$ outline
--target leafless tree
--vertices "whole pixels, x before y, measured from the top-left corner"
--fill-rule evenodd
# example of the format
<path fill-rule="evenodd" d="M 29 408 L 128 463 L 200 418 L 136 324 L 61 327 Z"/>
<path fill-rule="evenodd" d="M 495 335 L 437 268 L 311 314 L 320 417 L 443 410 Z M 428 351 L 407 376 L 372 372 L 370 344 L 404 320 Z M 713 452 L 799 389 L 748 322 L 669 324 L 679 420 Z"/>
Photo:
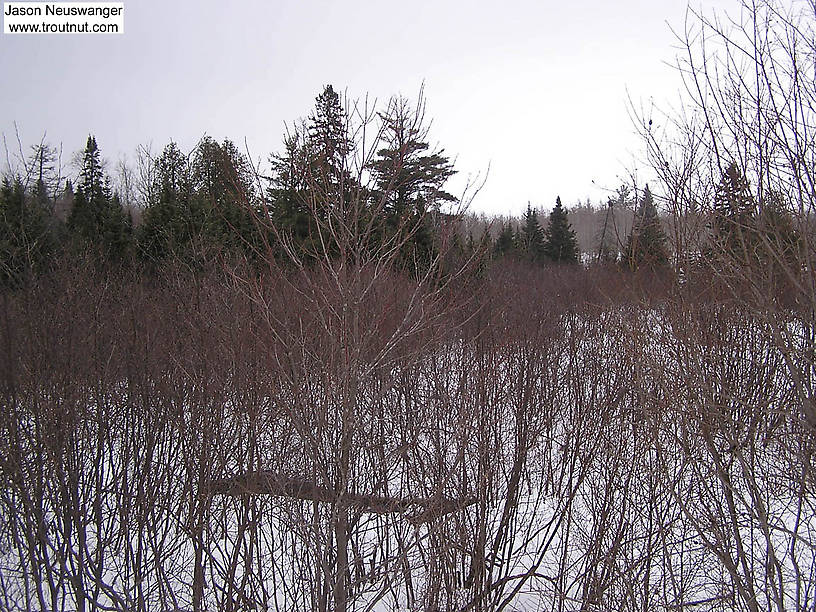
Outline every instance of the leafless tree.
<path fill-rule="evenodd" d="M 699 259 L 699 244 L 709 244 L 708 259 L 714 261 L 717 281 L 750 309 L 768 313 L 766 322 L 797 391 L 798 414 L 816 427 L 813 384 L 813 306 L 816 302 L 813 235 L 814 203 L 814 106 L 813 55 L 816 48 L 814 4 L 800 1 L 788 6 L 770 0 L 743 2 L 739 16 L 710 18 L 690 11 L 684 31 L 679 36 L 684 54 L 677 63 L 687 94 L 683 114 L 666 116 L 667 131 L 654 129 L 642 114 L 642 128 L 650 158 L 663 183 L 670 205 L 679 217 L 687 218 L 692 211 L 702 211 L 709 227 L 691 226 L 697 236 L 719 222 L 730 222 L 739 248 L 723 248 L 722 241 L 683 237 L 684 259 Z M 730 164 L 737 168 L 750 186 L 751 222 L 731 222 L 715 206 L 717 187 Z"/>

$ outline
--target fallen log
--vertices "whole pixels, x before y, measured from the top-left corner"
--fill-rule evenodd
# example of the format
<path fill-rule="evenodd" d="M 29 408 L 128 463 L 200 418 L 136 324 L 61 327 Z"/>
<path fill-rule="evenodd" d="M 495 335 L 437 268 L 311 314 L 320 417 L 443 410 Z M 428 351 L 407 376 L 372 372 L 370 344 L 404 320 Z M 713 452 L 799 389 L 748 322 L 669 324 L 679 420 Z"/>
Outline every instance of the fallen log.
<path fill-rule="evenodd" d="M 391 513 L 408 513 L 408 520 L 414 524 L 421 524 L 465 508 L 475 503 L 476 498 L 452 499 L 439 496 L 428 498 L 418 498 L 414 497 L 400 498 L 354 493 L 346 493 L 340 494 L 329 488 L 304 479 L 292 477 L 269 471 L 243 473 L 229 478 L 211 481 L 210 493 L 231 496 L 254 495 L 271 495 L 303 500 L 339 504 L 358 508 L 365 512 L 380 514 Z"/>

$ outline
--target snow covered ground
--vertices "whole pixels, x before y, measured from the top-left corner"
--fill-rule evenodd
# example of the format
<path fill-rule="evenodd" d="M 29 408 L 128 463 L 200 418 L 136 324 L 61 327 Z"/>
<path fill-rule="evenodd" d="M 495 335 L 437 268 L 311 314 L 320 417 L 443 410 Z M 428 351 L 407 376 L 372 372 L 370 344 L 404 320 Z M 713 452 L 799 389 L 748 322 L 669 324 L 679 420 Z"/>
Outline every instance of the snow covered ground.
<path fill-rule="evenodd" d="M 592 318 L 569 314 L 485 348 L 465 341 L 421 358 L 398 362 L 356 380 L 353 394 L 319 371 L 304 376 L 297 389 L 281 384 L 227 384 L 215 394 L 198 394 L 196 381 L 164 387 L 121 382 L 69 399 L 89 409 L 71 421 L 66 398 L 47 388 L 25 390 L 4 426 L 3 488 L 0 503 L 0 608 L 7 610 L 71 609 L 166 610 L 335 610 L 339 583 L 352 610 L 812 610 L 816 601 L 816 515 L 812 459 L 815 442 L 797 415 L 797 395 L 783 357 L 761 328 L 638 308 L 605 311 Z M 268 495 L 232 496 L 208 494 L 209 481 L 259 469 L 273 470 L 329 487 L 345 478 L 350 493 L 395 497 L 478 499 L 466 508 L 418 524 L 408 512 L 371 513 L 351 504 Z M 347 563 L 336 545 L 344 539 Z"/>

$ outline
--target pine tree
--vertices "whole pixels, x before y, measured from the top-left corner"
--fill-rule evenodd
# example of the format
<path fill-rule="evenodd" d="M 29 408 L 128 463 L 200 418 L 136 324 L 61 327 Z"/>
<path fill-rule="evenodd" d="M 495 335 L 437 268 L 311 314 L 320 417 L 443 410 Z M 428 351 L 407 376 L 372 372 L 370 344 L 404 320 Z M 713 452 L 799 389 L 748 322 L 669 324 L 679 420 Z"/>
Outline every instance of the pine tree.
<path fill-rule="evenodd" d="M 452 164 L 442 151 L 431 151 L 427 139 L 427 132 L 421 124 L 421 112 L 417 114 L 405 98 L 395 98 L 390 102 L 387 112 L 380 115 L 383 125 L 383 136 L 386 146 L 378 150 L 377 156 L 369 166 L 374 178 L 374 187 L 371 194 L 372 210 L 383 213 L 386 235 L 393 236 L 397 231 L 411 237 L 404 254 L 406 259 L 427 265 L 432 258 L 434 249 L 432 231 L 426 215 L 438 212 L 441 205 L 446 202 L 455 202 L 456 198 L 444 190 L 444 184 L 455 172 Z"/>
<path fill-rule="evenodd" d="M 562 206 L 560 197 L 557 197 L 555 207 L 549 217 L 549 222 L 545 232 L 544 252 L 551 261 L 558 263 L 576 263 L 578 259 L 578 250 L 575 233 L 572 229 L 568 219 L 567 212 Z"/>
<path fill-rule="evenodd" d="M 545 252 L 544 235 L 538 221 L 537 211 L 528 203 L 524 218 L 524 222 L 521 229 L 521 240 L 520 247 L 525 256 L 529 261 L 536 262 L 542 262 L 545 256 Z"/>
<path fill-rule="evenodd" d="M 647 184 L 635 217 L 633 227 L 624 249 L 625 260 L 630 269 L 635 270 L 643 267 L 655 269 L 668 265 L 667 241 L 660 222 L 650 189 Z"/>
<path fill-rule="evenodd" d="M 388 111 L 381 115 L 386 146 L 377 152 L 377 158 L 370 164 L 375 180 L 374 196 L 384 199 L 385 208 L 390 214 L 399 217 L 405 214 L 421 214 L 429 210 L 436 210 L 443 202 L 455 202 L 456 198 L 443 189 L 445 183 L 455 172 L 452 164 L 442 151 L 430 152 L 426 130 L 422 127 L 417 114 L 403 97 L 391 101 Z"/>

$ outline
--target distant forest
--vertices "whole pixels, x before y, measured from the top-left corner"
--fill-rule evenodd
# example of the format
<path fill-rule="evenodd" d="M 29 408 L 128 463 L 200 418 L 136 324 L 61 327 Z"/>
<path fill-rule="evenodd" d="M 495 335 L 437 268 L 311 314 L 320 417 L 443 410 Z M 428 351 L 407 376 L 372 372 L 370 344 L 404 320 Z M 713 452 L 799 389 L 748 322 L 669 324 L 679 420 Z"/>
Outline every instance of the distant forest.
<path fill-rule="evenodd" d="M 677 246 L 671 239 L 675 223 L 703 223 L 699 217 L 677 219 L 659 212 L 649 187 L 621 185 L 608 201 L 594 206 L 588 202 L 565 208 L 558 197 L 549 215 L 529 206 L 522 218 L 477 216 L 444 187 L 456 170 L 444 151 L 431 151 L 423 121 L 424 104 L 421 97 L 415 108 L 404 98 L 392 100 L 385 111 L 370 117 L 379 144 L 375 150 L 360 151 L 349 128 L 349 111 L 330 84 L 317 97 L 313 110 L 286 135 L 282 152 L 269 155 L 268 171 L 261 172 L 231 140 L 218 142 L 206 135 L 188 156 L 172 141 L 157 155 L 142 147 L 134 165 L 121 161 L 112 169 L 104 161 L 95 136 L 89 136 L 71 174 L 63 167 L 58 149 L 42 141 L 26 154 L 21 143 L 14 160 L 9 158 L 0 193 L 0 253 L 3 283 L 14 286 L 49 268 L 60 255 L 92 254 L 98 260 L 156 265 L 174 258 L 200 262 L 227 257 L 259 258 L 289 247 L 306 258 L 314 257 L 332 197 L 345 200 L 357 223 L 371 224 L 368 240 L 384 242 L 398 234 L 412 234 L 403 246 L 402 264 L 430 265 L 440 250 L 442 225 L 456 257 L 509 257 L 543 265 L 555 263 L 618 264 L 634 269 L 644 265 L 654 268 L 667 267 Z"/>

